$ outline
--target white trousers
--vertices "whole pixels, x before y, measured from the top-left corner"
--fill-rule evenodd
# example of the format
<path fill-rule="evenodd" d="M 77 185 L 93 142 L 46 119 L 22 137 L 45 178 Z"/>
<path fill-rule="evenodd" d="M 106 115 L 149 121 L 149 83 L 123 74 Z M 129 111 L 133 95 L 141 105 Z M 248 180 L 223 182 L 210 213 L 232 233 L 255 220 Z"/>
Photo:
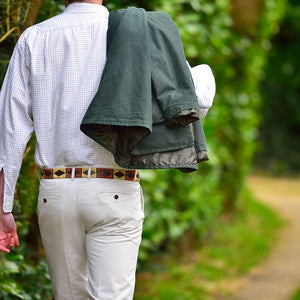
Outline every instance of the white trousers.
<path fill-rule="evenodd" d="M 141 188 L 138 182 L 111 179 L 89 178 L 77 178 L 73 179 L 41 179 L 38 203 L 38 219 L 43 244 L 50 273 L 53 293 L 56 300 L 85 300 L 89 299 L 114 300 L 128 300 L 133 298 L 135 282 L 135 275 L 139 246 L 141 241 L 142 227 L 144 218 L 143 199 Z"/>

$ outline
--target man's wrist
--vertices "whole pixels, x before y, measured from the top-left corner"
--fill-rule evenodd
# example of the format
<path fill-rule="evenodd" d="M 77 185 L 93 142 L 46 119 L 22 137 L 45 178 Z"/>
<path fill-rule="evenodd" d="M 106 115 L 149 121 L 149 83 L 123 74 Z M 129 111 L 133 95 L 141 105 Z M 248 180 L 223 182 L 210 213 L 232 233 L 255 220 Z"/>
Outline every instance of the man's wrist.
<path fill-rule="evenodd" d="M 2 209 L 4 208 L 2 206 L 0 209 L 0 216 L 3 215 L 7 215 L 13 213 L 11 212 L 6 212 Z"/>

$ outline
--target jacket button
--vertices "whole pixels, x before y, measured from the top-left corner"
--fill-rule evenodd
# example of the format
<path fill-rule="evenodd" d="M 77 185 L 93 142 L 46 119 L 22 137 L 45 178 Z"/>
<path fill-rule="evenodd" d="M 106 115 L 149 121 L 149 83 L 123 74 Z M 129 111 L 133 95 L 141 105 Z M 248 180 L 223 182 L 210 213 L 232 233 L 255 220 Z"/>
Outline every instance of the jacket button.
<path fill-rule="evenodd" d="M 43 200 L 44 203 L 47 203 L 47 199 L 45 197 Z"/>
<path fill-rule="evenodd" d="M 117 200 L 119 197 L 118 195 L 115 195 L 114 198 L 115 199 Z"/>

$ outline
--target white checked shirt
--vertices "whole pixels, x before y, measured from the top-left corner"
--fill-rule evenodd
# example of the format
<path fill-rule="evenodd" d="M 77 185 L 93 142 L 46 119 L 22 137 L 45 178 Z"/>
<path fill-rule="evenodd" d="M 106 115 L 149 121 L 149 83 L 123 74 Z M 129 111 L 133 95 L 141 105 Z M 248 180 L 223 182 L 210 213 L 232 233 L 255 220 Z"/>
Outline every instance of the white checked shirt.
<path fill-rule="evenodd" d="M 72 166 L 92 166 L 112 168 L 119 168 L 115 163 L 112 154 L 83 134 L 80 130 L 80 124 L 84 115 L 98 88 L 106 60 L 106 36 L 109 12 L 104 6 L 90 3 L 73 3 L 68 6 L 63 13 L 46 21 L 28 28 L 19 39 L 13 53 L 0 95 L 0 169 L 4 169 L 4 191 L 3 208 L 4 212 L 12 211 L 14 190 L 19 173 L 24 152 L 28 141 L 34 130 L 36 135 L 35 162 L 41 168 L 48 168 Z M 197 72 L 191 71 L 195 83 L 196 91 L 199 85 L 198 102 L 204 113 L 211 106 L 215 92 L 215 81 L 208 65 Z"/>

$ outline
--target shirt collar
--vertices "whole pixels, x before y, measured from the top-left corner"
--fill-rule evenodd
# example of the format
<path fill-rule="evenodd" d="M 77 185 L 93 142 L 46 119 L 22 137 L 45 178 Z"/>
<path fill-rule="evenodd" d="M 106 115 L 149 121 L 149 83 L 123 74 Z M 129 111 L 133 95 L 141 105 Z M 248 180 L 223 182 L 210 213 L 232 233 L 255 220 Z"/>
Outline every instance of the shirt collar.
<path fill-rule="evenodd" d="M 78 14 L 85 13 L 96 13 L 107 14 L 108 16 L 109 12 L 108 10 L 105 6 L 97 4 L 87 3 L 80 3 L 76 2 L 70 4 L 65 8 L 64 13 L 74 13 Z"/>

